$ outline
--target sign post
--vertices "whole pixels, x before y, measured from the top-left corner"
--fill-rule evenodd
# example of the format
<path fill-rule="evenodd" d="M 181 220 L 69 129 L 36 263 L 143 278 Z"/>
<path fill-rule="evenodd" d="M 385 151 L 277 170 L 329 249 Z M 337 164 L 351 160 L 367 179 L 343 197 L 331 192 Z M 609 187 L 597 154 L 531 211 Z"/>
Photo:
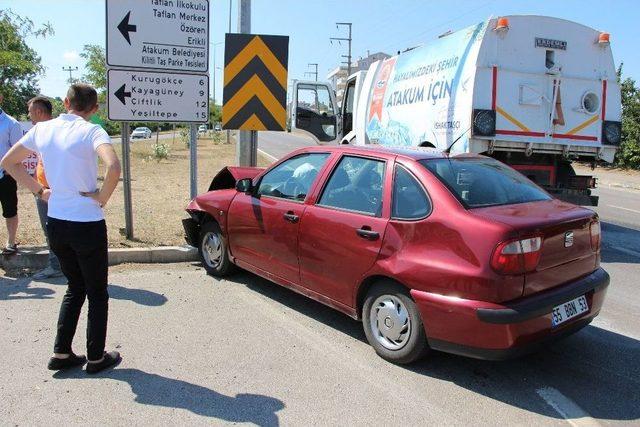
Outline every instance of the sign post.
<path fill-rule="evenodd" d="M 127 239 L 133 239 L 133 218 L 132 209 L 131 186 L 130 155 L 130 126 L 128 122 L 122 122 L 121 127 L 122 154 L 124 201 L 125 211 L 125 233 Z"/>
<path fill-rule="evenodd" d="M 131 239 L 133 235 L 129 141 L 129 122 L 135 121 L 152 122 L 185 122 L 190 124 L 190 197 L 197 195 L 197 131 L 195 123 L 206 123 L 209 119 L 209 78 L 208 73 L 209 51 L 209 0 L 153 0 L 149 1 L 131 0 L 106 0 L 106 61 L 109 68 L 107 76 L 108 116 L 110 120 L 122 121 L 122 150 L 123 154 L 126 237 Z"/>

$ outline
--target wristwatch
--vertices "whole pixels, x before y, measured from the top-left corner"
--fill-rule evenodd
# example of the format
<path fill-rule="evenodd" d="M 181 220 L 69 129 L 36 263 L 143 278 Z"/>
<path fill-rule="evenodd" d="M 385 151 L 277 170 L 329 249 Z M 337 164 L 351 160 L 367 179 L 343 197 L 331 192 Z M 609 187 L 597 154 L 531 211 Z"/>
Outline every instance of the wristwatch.
<path fill-rule="evenodd" d="M 37 191 L 39 192 L 33 193 L 37 198 L 42 199 L 43 192 L 47 188 L 43 186 Z"/>

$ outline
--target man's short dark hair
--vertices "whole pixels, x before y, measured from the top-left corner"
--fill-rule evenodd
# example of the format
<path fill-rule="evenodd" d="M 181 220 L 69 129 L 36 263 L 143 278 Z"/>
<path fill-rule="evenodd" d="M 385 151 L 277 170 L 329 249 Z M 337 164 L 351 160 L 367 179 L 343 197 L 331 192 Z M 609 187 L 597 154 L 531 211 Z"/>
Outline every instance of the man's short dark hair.
<path fill-rule="evenodd" d="M 97 91 L 90 85 L 82 83 L 77 83 L 70 86 L 67 93 L 67 97 L 70 103 L 71 109 L 81 112 L 87 112 L 97 105 Z"/>
<path fill-rule="evenodd" d="M 48 115 L 52 115 L 53 110 L 51 101 L 46 97 L 44 96 L 37 96 L 32 98 L 28 101 L 28 105 L 35 105 L 45 111 Z"/>

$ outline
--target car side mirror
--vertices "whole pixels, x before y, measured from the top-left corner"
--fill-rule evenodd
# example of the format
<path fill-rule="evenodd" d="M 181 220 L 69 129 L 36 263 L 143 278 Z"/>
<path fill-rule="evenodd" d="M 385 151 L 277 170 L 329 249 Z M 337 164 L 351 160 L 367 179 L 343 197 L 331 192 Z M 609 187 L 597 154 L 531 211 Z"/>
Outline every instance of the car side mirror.
<path fill-rule="evenodd" d="M 252 179 L 248 178 L 243 178 L 245 179 L 241 179 L 236 182 L 236 189 L 238 192 L 242 192 L 247 194 L 252 192 L 253 190 L 253 186 Z"/>

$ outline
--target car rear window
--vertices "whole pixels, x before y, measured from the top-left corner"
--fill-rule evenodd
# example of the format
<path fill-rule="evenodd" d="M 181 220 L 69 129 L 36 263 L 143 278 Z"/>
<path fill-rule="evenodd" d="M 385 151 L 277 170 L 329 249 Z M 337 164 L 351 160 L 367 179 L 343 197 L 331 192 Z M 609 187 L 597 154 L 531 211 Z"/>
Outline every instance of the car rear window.
<path fill-rule="evenodd" d="M 552 199 L 546 192 L 519 173 L 501 162 L 488 158 L 467 158 L 465 159 L 431 159 L 419 161 L 421 164 L 443 182 L 465 207 L 470 208 L 515 204 Z"/>

